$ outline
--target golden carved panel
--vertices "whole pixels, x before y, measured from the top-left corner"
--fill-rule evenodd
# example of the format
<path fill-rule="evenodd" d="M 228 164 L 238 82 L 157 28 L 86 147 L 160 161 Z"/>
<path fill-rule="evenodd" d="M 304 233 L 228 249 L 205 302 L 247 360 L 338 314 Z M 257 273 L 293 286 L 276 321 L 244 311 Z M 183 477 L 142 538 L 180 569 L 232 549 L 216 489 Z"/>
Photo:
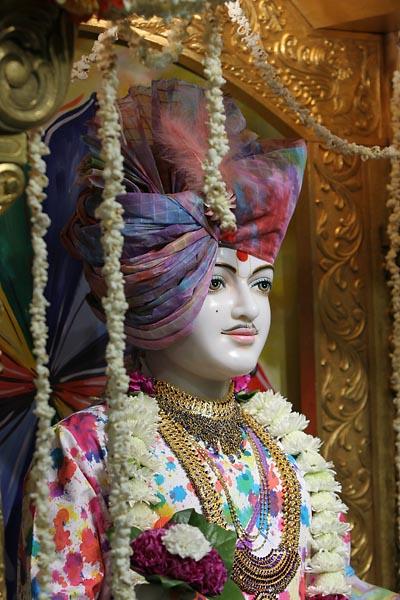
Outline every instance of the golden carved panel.
<path fill-rule="evenodd" d="M 334 460 L 339 479 L 343 487 L 343 499 L 350 509 L 350 520 L 353 526 L 352 535 L 352 563 L 358 574 L 363 577 L 371 575 L 374 512 L 372 504 L 372 475 L 370 437 L 371 429 L 368 408 L 369 390 L 367 372 L 367 305 L 365 285 L 365 262 L 363 245 L 365 233 L 360 205 L 362 201 L 362 172 L 360 159 L 354 158 L 344 158 L 322 148 L 313 149 L 311 168 L 315 174 L 315 198 L 316 260 L 319 268 L 315 274 L 321 332 L 317 340 L 317 359 L 319 363 L 319 383 L 320 399 L 319 408 L 320 434 L 324 441 L 324 455 Z"/>
<path fill-rule="evenodd" d="M 305 22 L 300 14 L 290 2 L 281 3 L 243 0 L 242 3 L 255 31 L 260 34 L 265 49 L 283 81 L 297 99 L 312 112 L 317 119 L 333 129 L 336 134 L 366 143 L 376 143 L 384 140 L 384 128 L 381 111 L 375 109 L 382 104 L 380 73 L 382 49 L 380 36 L 341 34 L 334 32 L 315 33 Z M 281 101 L 268 90 L 255 67 L 248 51 L 241 46 L 226 13 L 224 17 L 224 43 L 223 60 L 225 77 L 233 84 L 305 136 L 310 138 L 310 131 L 306 132 L 287 110 Z M 204 55 L 203 28 L 202 18 L 194 19 L 188 30 L 188 36 L 183 55 L 200 65 Z M 161 20 L 154 18 L 149 21 L 134 19 L 131 24 L 135 29 L 156 44 L 164 44 L 167 32 Z"/>

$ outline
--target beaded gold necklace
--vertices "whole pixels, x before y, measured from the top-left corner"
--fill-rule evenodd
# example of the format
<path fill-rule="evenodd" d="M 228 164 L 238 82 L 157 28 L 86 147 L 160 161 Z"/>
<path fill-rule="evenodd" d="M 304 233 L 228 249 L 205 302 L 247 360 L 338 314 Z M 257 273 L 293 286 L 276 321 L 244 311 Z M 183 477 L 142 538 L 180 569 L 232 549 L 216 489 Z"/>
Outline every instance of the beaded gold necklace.
<path fill-rule="evenodd" d="M 234 397 L 233 385 L 225 398 L 213 401 L 204 400 L 191 395 L 164 381 L 156 381 L 155 388 L 159 407 L 172 417 L 174 421 L 180 424 L 196 439 L 201 440 L 207 445 L 216 449 L 220 447 L 225 454 L 239 454 L 242 441 L 242 428 L 243 421 L 240 408 Z"/>
<path fill-rule="evenodd" d="M 211 464 L 212 460 L 197 442 L 190 430 L 182 420 L 181 410 L 178 412 L 179 420 L 175 418 L 175 408 L 179 403 L 174 386 L 159 381 L 156 385 L 156 393 L 160 408 L 160 433 L 180 462 L 192 484 L 207 519 L 227 529 L 227 524 L 223 515 L 221 495 L 216 491 L 214 483 L 210 475 L 210 470 L 219 480 L 224 490 L 238 539 L 233 568 L 232 577 L 242 590 L 255 596 L 256 600 L 276 600 L 277 595 L 285 590 L 295 575 L 300 565 L 299 547 L 300 527 L 300 511 L 301 501 L 300 486 L 293 467 L 285 455 L 266 430 L 257 423 L 252 417 L 241 410 L 239 405 L 235 402 L 240 415 L 238 420 L 242 426 L 252 431 L 270 454 L 281 476 L 283 491 L 283 504 L 282 509 L 284 526 L 280 545 L 263 557 L 255 556 L 246 541 L 243 527 L 238 525 L 232 500 L 226 485 L 222 485 L 223 479 L 218 477 L 218 473 Z M 185 397 L 185 412 L 189 413 L 189 398 L 192 398 L 196 417 L 203 401 L 181 392 Z M 255 454 L 259 470 L 262 469 Z"/>

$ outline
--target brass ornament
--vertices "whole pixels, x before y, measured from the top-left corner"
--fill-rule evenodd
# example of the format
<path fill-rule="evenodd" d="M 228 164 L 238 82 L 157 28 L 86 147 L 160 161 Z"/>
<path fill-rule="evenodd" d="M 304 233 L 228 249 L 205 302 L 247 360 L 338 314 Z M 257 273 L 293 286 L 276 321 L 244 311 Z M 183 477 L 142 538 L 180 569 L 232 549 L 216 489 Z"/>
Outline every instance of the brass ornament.
<path fill-rule="evenodd" d="M 23 131 L 48 121 L 63 102 L 69 84 L 72 62 L 74 35 L 74 25 L 67 13 L 54 4 L 42 0 L 33 3 L 29 0 L 23 0 L 17 4 L 12 0 L 2 0 L 0 10 L 0 79 L 2 87 L 0 98 L 0 130 L 12 132 Z"/>
<path fill-rule="evenodd" d="M 0 215 L 6 211 L 11 205 L 23 192 L 25 185 L 25 176 L 22 169 L 19 165 L 12 163 L 0 163 Z"/>

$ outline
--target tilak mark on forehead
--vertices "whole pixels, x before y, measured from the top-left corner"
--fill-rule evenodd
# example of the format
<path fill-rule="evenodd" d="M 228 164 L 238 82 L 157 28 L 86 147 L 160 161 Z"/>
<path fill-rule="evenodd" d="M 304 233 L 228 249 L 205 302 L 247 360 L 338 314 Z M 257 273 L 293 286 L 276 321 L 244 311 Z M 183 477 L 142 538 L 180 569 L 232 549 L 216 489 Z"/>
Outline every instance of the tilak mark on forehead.
<path fill-rule="evenodd" d="M 247 261 L 249 257 L 248 253 L 244 252 L 240 250 L 237 250 L 236 253 L 237 259 L 242 262 L 246 262 Z"/>

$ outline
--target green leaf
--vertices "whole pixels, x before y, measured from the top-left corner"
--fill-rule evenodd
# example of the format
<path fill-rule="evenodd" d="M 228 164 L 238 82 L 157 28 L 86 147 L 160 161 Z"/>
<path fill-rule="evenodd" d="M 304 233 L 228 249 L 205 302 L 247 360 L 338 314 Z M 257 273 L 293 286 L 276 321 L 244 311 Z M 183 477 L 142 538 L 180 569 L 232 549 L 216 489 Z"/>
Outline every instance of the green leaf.
<path fill-rule="evenodd" d="M 143 531 L 136 527 L 131 527 L 130 534 L 130 540 L 132 541 L 136 539 L 142 532 Z"/>
<path fill-rule="evenodd" d="M 177 580 L 163 576 L 159 575 L 146 575 L 146 580 L 151 583 L 160 584 L 163 588 L 168 589 L 175 588 L 179 588 L 183 590 L 187 590 L 194 591 L 194 590 L 190 585 L 185 582 L 181 580 Z"/>
<path fill-rule="evenodd" d="M 216 599 L 221 600 L 244 600 L 244 596 L 238 586 L 234 583 L 232 579 L 228 579 L 224 587 L 223 591 L 220 595 L 215 597 Z"/>
<path fill-rule="evenodd" d="M 194 509 L 186 509 L 177 512 L 173 515 L 169 522 L 171 523 L 188 524 L 191 518 L 193 513 L 195 513 Z"/>

